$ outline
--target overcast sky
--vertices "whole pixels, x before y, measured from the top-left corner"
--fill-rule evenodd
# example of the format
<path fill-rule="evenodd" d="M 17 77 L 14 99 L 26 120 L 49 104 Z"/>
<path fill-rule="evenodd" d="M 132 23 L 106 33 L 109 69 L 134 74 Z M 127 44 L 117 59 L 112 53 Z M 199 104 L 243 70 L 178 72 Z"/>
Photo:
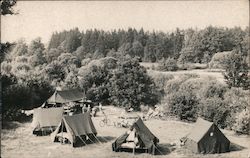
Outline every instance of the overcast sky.
<path fill-rule="evenodd" d="M 249 25 L 249 4 L 248 0 L 240 0 L 236 1 L 159 1 L 155 2 L 151 1 L 98 1 L 46 1 L 18 1 L 15 7 L 19 14 L 15 15 L 1 17 L 1 38 L 3 42 L 9 41 L 11 42 L 23 38 L 28 42 L 37 37 L 41 37 L 43 42 L 48 42 L 51 35 L 54 31 L 60 31 L 78 27 L 80 31 L 92 28 L 98 28 L 106 30 L 133 27 L 137 29 L 143 28 L 150 31 L 154 30 L 169 31 L 173 31 L 177 27 L 184 29 L 192 27 L 195 28 L 203 28 L 209 25 L 228 27 L 240 26 L 244 28 Z"/>

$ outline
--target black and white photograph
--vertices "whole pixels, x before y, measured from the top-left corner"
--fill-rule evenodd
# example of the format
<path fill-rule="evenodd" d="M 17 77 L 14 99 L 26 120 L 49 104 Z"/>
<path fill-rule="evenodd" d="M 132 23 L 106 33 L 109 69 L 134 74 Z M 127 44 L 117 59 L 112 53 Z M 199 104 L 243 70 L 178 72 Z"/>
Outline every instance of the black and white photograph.
<path fill-rule="evenodd" d="M 1 9 L 0 24 L 0 125 L 1 137 L 0 158 L 186 158 L 250 158 L 250 59 L 249 0 L 144 0 L 119 0 L 115 1 L 81 0 L 0 0 Z"/>

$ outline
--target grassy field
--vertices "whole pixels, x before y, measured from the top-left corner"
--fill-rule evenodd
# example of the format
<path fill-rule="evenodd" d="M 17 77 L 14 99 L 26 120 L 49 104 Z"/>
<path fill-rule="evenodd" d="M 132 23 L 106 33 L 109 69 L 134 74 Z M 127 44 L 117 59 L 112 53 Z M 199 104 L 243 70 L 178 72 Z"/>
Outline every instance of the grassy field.
<path fill-rule="evenodd" d="M 157 74 L 166 75 L 170 74 L 174 76 L 175 77 L 177 77 L 184 74 L 188 74 L 199 75 L 200 78 L 202 79 L 206 79 L 211 78 L 216 79 L 222 83 L 226 83 L 225 82 L 222 72 L 224 71 L 220 69 L 208 69 L 210 68 L 202 69 L 197 69 L 187 70 L 169 71 L 163 71 L 153 70 L 152 67 L 155 67 L 155 69 L 158 65 L 158 63 L 151 63 L 141 62 L 143 63 L 139 63 L 146 68 L 147 68 L 147 71 L 150 76 L 157 75 Z M 205 64 L 200 64 L 198 65 L 203 65 L 199 67 L 201 67 Z M 195 65 L 194 63 L 193 65 Z"/>
<path fill-rule="evenodd" d="M 232 131 L 222 130 L 233 144 L 231 147 L 232 151 L 228 153 L 220 154 L 207 155 L 193 154 L 189 151 L 180 147 L 178 140 L 186 134 L 192 129 L 193 125 L 192 123 L 188 123 L 170 120 L 162 121 L 164 120 L 149 120 L 144 122 L 150 130 L 160 139 L 159 147 L 158 148 L 162 152 L 155 156 L 147 154 L 136 154 L 121 152 L 113 152 L 111 149 L 111 145 L 115 138 L 119 136 L 128 129 L 109 126 L 100 127 L 99 123 L 103 116 L 98 116 L 92 119 L 98 132 L 99 139 L 102 140 L 102 143 L 92 144 L 83 147 L 73 148 L 70 145 L 51 142 L 50 136 L 43 136 L 43 137 L 32 135 L 32 130 L 31 123 L 11 123 L 17 127 L 9 129 L 3 129 L 1 133 L 1 157 L 4 158 L 59 158 L 63 157 L 68 158 L 78 158 L 82 157 L 87 158 L 99 158 L 103 157 L 106 158 L 115 157 L 119 158 L 134 157 L 142 158 L 153 157 L 165 157 L 169 158 L 176 157 L 197 157 L 229 158 L 227 157 L 236 158 L 245 158 L 248 156 L 250 147 L 250 137 L 245 135 L 239 136 L 235 135 Z M 110 120 L 114 121 L 122 111 L 121 109 L 110 106 L 105 108 L 104 110 Z"/>

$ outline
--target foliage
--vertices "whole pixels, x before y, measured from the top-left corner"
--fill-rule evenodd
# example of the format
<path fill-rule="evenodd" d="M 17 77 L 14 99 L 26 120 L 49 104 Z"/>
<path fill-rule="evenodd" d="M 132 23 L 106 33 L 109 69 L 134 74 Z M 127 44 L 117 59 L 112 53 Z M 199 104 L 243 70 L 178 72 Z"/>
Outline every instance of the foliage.
<path fill-rule="evenodd" d="M 230 88 L 232 89 L 228 89 L 224 95 L 224 101 L 227 105 L 227 106 L 230 111 L 230 116 L 228 117 L 226 121 L 227 127 L 229 129 L 233 129 L 236 122 L 236 118 L 240 113 L 241 112 L 245 109 L 250 106 L 250 105 L 249 91 L 246 90 L 242 90 L 242 88 Z"/>
<path fill-rule="evenodd" d="M 109 94 L 109 90 L 107 85 L 101 85 L 96 87 L 94 86 L 87 90 L 86 96 L 87 98 L 88 99 L 94 102 L 101 102 L 105 104 L 109 103 L 109 100 L 108 100 L 110 96 Z"/>
<path fill-rule="evenodd" d="M 86 92 L 86 96 L 88 100 L 89 99 L 93 101 L 102 102 L 107 102 L 109 98 L 109 90 L 108 88 L 110 84 L 110 80 L 112 76 L 112 74 L 110 70 L 108 69 L 106 65 L 102 66 L 91 65 L 88 69 L 87 71 L 79 71 L 79 74 L 81 77 L 80 81 L 79 79 L 80 88 Z"/>
<path fill-rule="evenodd" d="M 62 86 L 62 89 L 77 89 L 79 88 L 79 84 L 78 73 L 77 71 L 72 71 L 68 73 L 65 78 L 61 86 Z"/>
<path fill-rule="evenodd" d="M 116 105 L 118 106 L 129 107 L 133 107 L 133 108 L 138 110 L 141 103 L 142 104 L 149 105 L 153 105 L 157 103 L 158 99 L 156 87 L 152 79 L 147 75 L 146 70 L 144 67 L 140 66 L 138 60 L 134 59 L 129 59 L 131 60 L 126 60 L 118 62 L 118 67 L 110 81 L 111 85 L 110 90 L 111 97 L 111 101 Z"/>
<path fill-rule="evenodd" d="M 62 53 L 57 59 L 62 66 L 65 67 L 72 65 L 73 65 L 78 68 L 81 66 L 81 61 L 75 56 L 70 53 Z"/>
<path fill-rule="evenodd" d="M 198 76 L 190 74 L 186 74 L 182 75 L 178 76 L 180 77 L 174 78 L 173 79 L 168 81 L 165 87 L 165 93 L 168 94 L 174 93 L 178 91 L 179 91 L 180 85 L 186 81 L 191 78 L 195 78 L 198 77 Z"/>
<path fill-rule="evenodd" d="M 179 85 L 179 91 L 187 91 L 191 92 L 195 94 L 200 101 L 201 97 L 200 91 L 202 88 L 206 83 L 206 82 L 210 82 L 205 80 L 204 79 L 191 77 L 191 78 L 188 79 Z"/>
<path fill-rule="evenodd" d="M 249 89 L 250 87 L 250 78 L 249 78 L 247 62 L 245 60 L 246 56 L 244 56 L 238 52 L 236 51 L 232 53 L 226 61 L 225 64 L 225 69 L 224 78 L 226 79 L 226 83 L 227 83 L 229 87 L 242 87 L 246 89 Z"/>
<path fill-rule="evenodd" d="M 66 73 L 64 68 L 62 64 L 61 63 L 57 61 L 54 61 L 52 62 L 46 66 L 44 72 L 45 70 L 46 76 L 47 78 L 52 81 L 53 80 L 57 80 L 55 81 L 59 82 L 65 79 L 65 77 Z"/>
<path fill-rule="evenodd" d="M 22 113 L 22 110 L 17 108 L 9 107 L 11 108 L 6 109 L 6 111 L 4 111 L 2 116 L 4 117 L 2 119 L 5 121 L 21 121 L 25 120 L 27 116 L 25 115 L 27 114 Z"/>
<path fill-rule="evenodd" d="M 250 113 L 249 109 L 246 108 L 236 115 L 236 119 L 233 129 L 236 133 L 243 134 L 250 134 Z"/>
<path fill-rule="evenodd" d="M 223 99 L 224 97 L 224 100 L 229 107 L 236 113 L 237 112 L 239 112 L 246 108 L 250 106 L 250 100 L 249 95 L 250 97 L 250 92 L 246 90 L 242 90 L 241 88 L 230 88 L 232 89 L 228 89 L 225 93 Z"/>
<path fill-rule="evenodd" d="M 85 66 L 92 61 L 91 60 L 90 58 L 86 58 L 81 61 L 81 66 Z"/>
<path fill-rule="evenodd" d="M 226 60 L 228 60 L 229 57 L 232 52 L 228 51 L 226 52 L 221 52 L 214 54 L 210 62 L 209 63 L 209 68 L 214 68 L 223 69 L 225 68 Z"/>
<path fill-rule="evenodd" d="M 160 62 L 158 69 L 164 71 L 176 71 L 178 69 L 177 62 L 174 58 L 168 58 L 168 59 L 164 61 L 163 59 L 162 62 Z"/>
<path fill-rule="evenodd" d="M 180 55 L 178 59 L 178 62 L 182 64 L 191 62 L 192 63 L 198 62 L 198 58 L 201 58 L 196 54 L 198 53 L 194 53 L 193 50 L 195 48 L 186 47 L 188 48 L 183 48 L 180 53 Z"/>
<path fill-rule="evenodd" d="M 199 103 L 197 98 L 192 92 L 184 91 L 177 91 L 179 92 L 175 92 L 167 96 L 167 103 L 169 107 L 170 113 L 171 113 L 177 116 L 180 120 L 184 120 L 195 121 L 197 116 L 197 107 L 198 103 Z"/>
<path fill-rule="evenodd" d="M 151 75 L 153 79 L 154 81 L 154 82 L 161 93 L 163 95 L 165 94 L 164 87 L 167 85 L 168 81 L 172 80 L 174 77 L 173 75 L 169 74 L 166 75 L 161 73 L 153 73 L 155 74 L 149 73 L 150 77 Z"/>
<path fill-rule="evenodd" d="M 5 15 L 10 14 L 10 15 L 14 14 L 13 8 L 12 7 L 16 4 L 16 0 L 1 0 L 1 6 L 0 4 L 1 8 L 1 15 Z"/>
<path fill-rule="evenodd" d="M 211 97 L 213 98 L 208 98 L 201 100 L 199 107 L 200 108 L 199 113 L 200 116 L 209 121 L 213 122 L 219 126 L 219 127 L 224 128 L 228 125 L 227 124 L 226 121 L 228 116 L 229 118 L 230 114 L 230 108 L 228 108 L 224 101 L 220 98 L 216 97 Z"/>
<path fill-rule="evenodd" d="M 213 80 L 209 82 L 202 87 L 200 91 L 200 95 L 201 93 L 203 98 L 216 97 L 223 98 L 225 91 L 226 93 L 227 87 L 227 86 L 223 84 L 216 80 Z"/>
<path fill-rule="evenodd" d="M 60 47 L 56 48 L 53 48 L 48 50 L 50 51 L 46 52 L 45 57 L 48 63 L 50 63 L 58 58 L 61 54 L 61 53 L 65 53 L 65 51 Z"/>

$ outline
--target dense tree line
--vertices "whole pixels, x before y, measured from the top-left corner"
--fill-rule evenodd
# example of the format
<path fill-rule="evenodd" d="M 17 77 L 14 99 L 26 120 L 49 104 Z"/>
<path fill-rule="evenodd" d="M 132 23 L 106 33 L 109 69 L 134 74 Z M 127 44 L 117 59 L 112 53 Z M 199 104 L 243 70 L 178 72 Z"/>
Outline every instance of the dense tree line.
<path fill-rule="evenodd" d="M 238 27 L 232 28 L 222 28 L 210 26 L 202 30 L 192 29 L 182 30 L 177 28 L 174 32 L 168 33 L 152 31 L 154 32 L 144 31 L 143 27 L 139 30 L 128 28 L 128 30 L 119 29 L 119 30 L 106 31 L 93 29 L 80 32 L 78 28 L 67 31 L 53 33 L 49 43 L 48 50 L 54 52 L 62 49 L 67 52 L 75 54 L 81 59 L 86 58 L 99 58 L 107 56 L 116 56 L 120 54 L 124 56 L 128 55 L 132 57 L 140 57 L 142 61 L 154 62 L 171 57 L 182 63 L 192 62 L 199 63 L 208 63 L 216 52 L 230 51 L 236 48 L 241 47 L 243 55 L 248 53 L 249 49 L 248 43 L 249 27 L 244 30 Z"/>

